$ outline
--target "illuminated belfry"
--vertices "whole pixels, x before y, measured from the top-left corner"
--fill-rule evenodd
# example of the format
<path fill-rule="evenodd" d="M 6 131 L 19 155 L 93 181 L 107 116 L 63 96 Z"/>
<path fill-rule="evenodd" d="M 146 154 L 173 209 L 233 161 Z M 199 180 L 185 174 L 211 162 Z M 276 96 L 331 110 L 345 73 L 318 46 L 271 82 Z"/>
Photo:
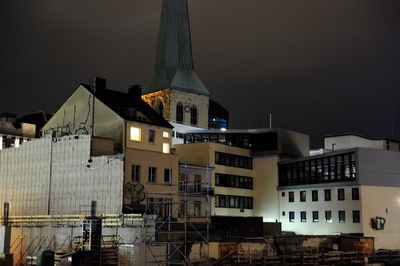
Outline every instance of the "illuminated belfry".
<path fill-rule="evenodd" d="M 161 114 L 170 122 L 176 125 L 187 125 L 202 128 L 208 128 L 209 92 L 193 70 L 193 63 L 189 21 L 187 0 L 163 0 L 162 6 L 157 48 L 155 65 L 154 70 L 151 76 L 144 86 L 142 98 Z"/>

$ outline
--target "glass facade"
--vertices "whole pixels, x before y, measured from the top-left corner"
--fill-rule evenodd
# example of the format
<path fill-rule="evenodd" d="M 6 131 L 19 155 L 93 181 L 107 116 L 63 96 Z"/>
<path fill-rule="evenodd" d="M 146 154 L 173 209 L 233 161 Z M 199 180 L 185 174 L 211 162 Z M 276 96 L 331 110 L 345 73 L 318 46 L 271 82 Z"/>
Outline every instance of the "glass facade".
<path fill-rule="evenodd" d="M 285 186 L 298 185 L 311 184 L 335 182 L 352 181 L 356 181 L 356 157 L 355 152 L 349 152 L 351 153 L 342 154 L 320 158 L 312 158 L 300 162 L 284 163 L 279 164 L 279 186 Z"/>

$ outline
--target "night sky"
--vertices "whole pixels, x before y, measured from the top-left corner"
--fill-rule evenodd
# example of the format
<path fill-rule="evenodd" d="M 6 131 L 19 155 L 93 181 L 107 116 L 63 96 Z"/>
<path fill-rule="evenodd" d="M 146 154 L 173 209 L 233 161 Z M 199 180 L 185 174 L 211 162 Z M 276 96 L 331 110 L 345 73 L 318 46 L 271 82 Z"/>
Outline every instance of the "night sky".
<path fill-rule="evenodd" d="M 289 129 L 310 135 L 312 148 L 322 148 L 324 135 L 347 133 L 356 133 L 371 137 L 384 137 L 400 139 L 400 1 L 376 0 L 322 0 L 189 0 L 189 8 L 194 66 L 196 73 L 211 93 L 211 98 L 225 107 L 230 113 L 231 128 L 252 128 L 269 127 L 271 113 L 273 128 Z M 143 85 L 151 75 L 154 65 L 161 4 L 161 0 L 26 0 L 12 1 L 0 0 L 0 112 L 15 113 L 19 116 L 40 111 L 54 113 L 82 82 L 88 84 L 93 76 L 105 78 L 109 89 L 127 92 L 130 86 L 136 84 Z"/>

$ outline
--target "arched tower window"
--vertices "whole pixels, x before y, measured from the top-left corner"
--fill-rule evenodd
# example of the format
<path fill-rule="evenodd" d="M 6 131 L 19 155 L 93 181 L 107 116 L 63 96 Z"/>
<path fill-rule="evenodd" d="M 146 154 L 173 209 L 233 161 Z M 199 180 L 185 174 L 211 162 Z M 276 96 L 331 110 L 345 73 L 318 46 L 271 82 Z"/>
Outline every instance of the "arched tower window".
<path fill-rule="evenodd" d="M 193 125 L 197 125 L 197 109 L 195 105 L 192 105 L 191 109 L 190 110 L 190 124 Z"/>
<path fill-rule="evenodd" d="M 159 100 L 157 108 L 157 112 L 162 116 L 163 116 L 163 111 L 164 107 L 162 102 L 160 101 Z"/>
<path fill-rule="evenodd" d="M 183 106 L 181 102 L 178 102 L 177 106 L 176 107 L 176 121 L 179 122 L 183 123 Z"/>

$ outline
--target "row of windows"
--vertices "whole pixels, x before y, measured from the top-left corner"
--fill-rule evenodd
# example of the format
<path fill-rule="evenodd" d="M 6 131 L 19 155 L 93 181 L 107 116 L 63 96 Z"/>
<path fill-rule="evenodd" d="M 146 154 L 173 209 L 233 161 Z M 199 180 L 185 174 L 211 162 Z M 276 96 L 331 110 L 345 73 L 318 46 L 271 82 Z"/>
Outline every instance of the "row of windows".
<path fill-rule="evenodd" d="M 198 123 L 197 119 L 198 121 L 197 109 L 195 105 L 183 107 L 183 104 L 180 102 L 179 101 L 176 107 L 176 122 L 180 123 L 184 123 L 184 111 L 186 112 L 190 112 L 190 124 L 193 125 L 197 125 Z"/>
<path fill-rule="evenodd" d="M 140 142 L 142 141 L 142 129 L 138 127 L 131 127 L 130 130 L 130 139 L 131 141 Z M 152 129 L 149 129 L 148 134 L 148 142 L 153 144 L 154 142 L 155 144 L 156 132 L 156 131 Z M 163 148 L 163 153 L 169 153 L 170 151 L 170 145 L 168 142 L 164 142 L 163 145 L 162 150 Z M 170 136 L 169 132 L 165 131 L 164 130 L 162 137 L 165 139 L 169 139 L 171 137 Z"/>
<path fill-rule="evenodd" d="M 336 218 L 339 223 L 345 223 L 346 221 L 346 211 L 342 210 L 338 210 L 338 215 Z M 352 213 L 352 219 L 353 223 L 360 223 L 360 211 L 358 210 L 353 210 Z M 326 211 L 325 212 L 324 221 L 328 223 L 332 223 L 333 222 L 332 211 L 328 210 Z M 312 211 L 312 214 L 311 221 L 316 223 L 320 221 L 319 212 L 320 211 Z M 307 222 L 308 219 L 306 211 L 300 211 L 299 221 L 302 222 Z M 294 222 L 296 221 L 295 212 L 290 210 L 289 215 L 289 222 Z M 285 216 L 285 212 L 283 211 L 281 216 Z"/>
<path fill-rule="evenodd" d="M 131 172 L 131 181 L 134 182 L 140 182 L 141 180 L 141 166 L 139 165 L 132 165 Z M 157 167 L 148 167 L 147 180 L 147 182 L 159 182 L 162 180 L 157 180 Z M 172 177 L 172 169 L 166 168 L 164 170 L 163 182 L 169 182 L 171 177 Z"/>
<path fill-rule="evenodd" d="M 241 168 L 252 169 L 253 167 L 252 158 L 250 157 L 241 156 L 237 155 L 219 152 L 215 152 L 215 164 L 236 167 Z"/>
<path fill-rule="evenodd" d="M 279 186 L 284 186 L 308 184 L 348 181 L 354 181 L 356 178 L 356 157 L 354 152 L 350 153 L 331 156 L 323 158 L 312 159 L 300 162 L 284 164 L 285 163 L 279 165 Z"/>
<path fill-rule="evenodd" d="M 230 196 L 228 195 L 215 195 L 215 207 L 235 208 L 240 209 L 241 213 L 242 212 L 246 209 L 253 209 L 253 198 L 251 197 Z"/>
<path fill-rule="evenodd" d="M 253 178 L 249 177 L 241 176 L 231 175 L 216 173 L 215 176 L 215 185 L 218 186 L 232 187 L 239 188 L 252 189 L 253 187 Z"/>
<path fill-rule="evenodd" d="M 345 199 L 345 190 L 344 188 L 341 188 L 337 189 L 337 200 L 340 201 L 344 201 Z M 327 201 L 331 201 L 332 199 L 332 190 L 330 189 L 325 189 L 324 192 L 324 200 Z M 359 189 L 357 188 L 353 188 L 351 189 L 352 195 L 352 200 L 359 200 Z M 306 202 L 307 200 L 307 191 L 299 191 L 299 201 L 302 202 Z M 311 193 L 311 200 L 315 202 L 319 200 L 319 197 L 318 190 L 312 190 Z M 289 191 L 291 192 L 288 192 L 288 202 L 295 202 L 295 194 L 293 191 Z M 282 192 L 282 197 L 285 197 L 285 192 Z"/>

